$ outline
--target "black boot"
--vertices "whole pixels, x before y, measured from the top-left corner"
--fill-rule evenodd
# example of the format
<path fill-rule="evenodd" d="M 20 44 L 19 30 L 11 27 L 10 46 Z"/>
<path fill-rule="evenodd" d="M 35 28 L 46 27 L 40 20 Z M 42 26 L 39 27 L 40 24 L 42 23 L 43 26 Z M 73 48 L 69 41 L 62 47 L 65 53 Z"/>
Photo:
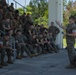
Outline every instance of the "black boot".
<path fill-rule="evenodd" d="M 16 59 L 22 59 L 22 57 L 18 55 L 17 54 Z"/>
<path fill-rule="evenodd" d="M 22 58 L 18 52 L 16 58 L 17 59 L 22 59 Z"/>
<path fill-rule="evenodd" d="M 76 65 L 74 59 L 72 62 L 69 63 L 71 64 L 65 67 L 71 69 L 73 68 L 76 68 Z"/>
<path fill-rule="evenodd" d="M 0 68 L 4 68 L 3 67 L 0 63 Z"/>
<path fill-rule="evenodd" d="M 12 57 L 8 57 L 8 59 L 7 63 L 9 64 L 13 64 L 13 62 L 11 58 Z"/>
<path fill-rule="evenodd" d="M 26 56 L 24 55 L 19 56 L 22 58 L 26 58 Z"/>
<path fill-rule="evenodd" d="M 76 68 L 76 65 L 75 64 L 71 64 L 65 67 L 69 69 Z"/>
<path fill-rule="evenodd" d="M 1 65 L 4 66 L 8 66 L 8 64 L 4 62 L 4 59 L 1 60 Z"/>

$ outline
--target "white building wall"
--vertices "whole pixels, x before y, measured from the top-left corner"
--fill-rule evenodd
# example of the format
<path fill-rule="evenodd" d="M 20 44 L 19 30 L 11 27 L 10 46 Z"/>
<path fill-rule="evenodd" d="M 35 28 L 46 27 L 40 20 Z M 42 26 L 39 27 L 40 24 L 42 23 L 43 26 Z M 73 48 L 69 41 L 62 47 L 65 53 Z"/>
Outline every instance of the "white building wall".
<path fill-rule="evenodd" d="M 57 27 L 58 27 L 55 22 L 55 20 L 57 20 L 61 22 L 62 24 L 63 20 L 63 0 L 49 0 L 49 25 L 50 27 L 50 23 L 53 21 Z M 56 39 L 56 43 L 61 49 L 63 44 L 62 41 L 63 37 L 62 33 L 62 29 L 60 28 L 59 27 L 60 31 L 60 32 Z"/>

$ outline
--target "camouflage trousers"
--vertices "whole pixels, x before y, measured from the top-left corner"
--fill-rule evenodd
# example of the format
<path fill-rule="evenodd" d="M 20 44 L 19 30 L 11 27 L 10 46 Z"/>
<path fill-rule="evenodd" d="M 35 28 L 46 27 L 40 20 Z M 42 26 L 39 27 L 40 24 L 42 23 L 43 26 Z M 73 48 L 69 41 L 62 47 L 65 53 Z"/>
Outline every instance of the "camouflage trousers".
<path fill-rule="evenodd" d="M 5 49 L 2 49 L 1 47 L 0 51 L 1 57 L 0 58 L 3 59 L 4 59 L 5 55 Z"/>
<path fill-rule="evenodd" d="M 74 43 L 67 43 L 67 49 L 69 60 L 70 60 L 70 64 L 73 64 L 74 62 L 75 56 L 75 52 Z"/>
<path fill-rule="evenodd" d="M 20 56 L 18 55 L 22 56 L 24 53 L 25 52 L 30 56 L 32 52 L 32 51 L 29 50 L 29 47 L 28 49 L 26 45 L 18 45 L 16 46 L 17 50 L 17 55 Z"/>
<path fill-rule="evenodd" d="M 11 56 L 12 53 L 10 49 L 5 49 L 1 48 L 0 51 L 1 55 L 1 59 L 2 61 L 5 57 L 7 51 L 7 57 L 10 58 L 11 58 L 12 54 Z"/>

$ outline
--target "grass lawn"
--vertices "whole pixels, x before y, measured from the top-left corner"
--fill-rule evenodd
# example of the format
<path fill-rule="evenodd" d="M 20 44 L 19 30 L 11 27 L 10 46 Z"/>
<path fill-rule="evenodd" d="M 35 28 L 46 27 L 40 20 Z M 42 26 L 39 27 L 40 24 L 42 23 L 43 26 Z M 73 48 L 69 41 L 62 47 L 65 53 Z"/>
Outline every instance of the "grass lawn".
<path fill-rule="evenodd" d="M 66 47 L 67 46 L 65 37 L 63 40 L 63 47 Z"/>

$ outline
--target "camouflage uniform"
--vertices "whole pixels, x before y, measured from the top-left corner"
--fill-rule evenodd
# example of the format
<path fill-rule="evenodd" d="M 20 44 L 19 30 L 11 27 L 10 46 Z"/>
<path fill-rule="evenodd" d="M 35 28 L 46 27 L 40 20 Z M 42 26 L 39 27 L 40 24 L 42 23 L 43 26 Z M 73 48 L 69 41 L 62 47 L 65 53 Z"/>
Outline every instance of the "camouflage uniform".
<path fill-rule="evenodd" d="M 45 53 L 44 44 L 44 42 L 43 37 L 40 37 L 41 33 L 37 38 L 38 38 L 38 43 L 42 50 L 42 53 Z"/>
<path fill-rule="evenodd" d="M 49 28 L 49 32 L 53 34 L 52 35 L 55 42 L 56 38 L 57 34 L 61 31 L 55 26 L 50 26 Z"/>
<path fill-rule="evenodd" d="M 10 36 L 9 41 L 9 46 L 14 49 L 15 47 L 15 38 L 12 36 Z"/>
<path fill-rule="evenodd" d="M 70 64 L 74 64 L 75 52 L 74 46 L 75 42 L 75 37 L 69 36 L 68 35 L 66 36 L 67 48 L 68 54 L 70 62 Z M 69 25 L 71 24 L 69 24 L 66 29 L 66 33 L 68 34 L 69 33 L 70 34 L 76 30 L 76 25 L 74 24 Z"/>
<path fill-rule="evenodd" d="M 33 48 L 37 50 L 37 53 L 41 54 L 42 52 L 42 50 L 39 44 L 38 43 L 39 40 L 37 36 L 36 37 L 32 39 L 32 44 Z"/>
<path fill-rule="evenodd" d="M 3 26 L 4 32 L 7 32 L 8 31 L 11 26 L 11 21 L 7 22 L 5 19 L 3 22 Z M 5 27 L 8 28 L 8 29 L 5 29 Z"/>
<path fill-rule="evenodd" d="M 7 52 L 8 61 L 6 62 L 13 64 L 11 57 L 11 54 L 12 50 L 7 47 L 7 44 L 9 44 L 9 41 L 7 41 L 2 38 L 1 43 L 1 45 L 5 46 L 7 48 L 1 48 L 0 52 L 1 50 L 1 64 L 4 65 L 5 52 Z"/>
<path fill-rule="evenodd" d="M 1 63 L 4 58 L 5 56 L 5 49 L 0 48 L 1 58 Z M 0 39 L 0 45 L 4 44 L 3 43 L 1 36 Z"/>
<path fill-rule="evenodd" d="M 30 56 L 31 54 L 30 52 L 26 46 L 25 42 L 26 40 L 25 39 L 27 39 L 22 35 L 21 36 L 19 35 L 19 36 L 16 36 L 16 43 L 18 44 L 16 46 L 17 47 L 17 56 L 23 56 L 24 51 Z M 24 43 L 25 45 L 23 45 Z M 25 38 L 25 39 L 24 38 Z"/>

